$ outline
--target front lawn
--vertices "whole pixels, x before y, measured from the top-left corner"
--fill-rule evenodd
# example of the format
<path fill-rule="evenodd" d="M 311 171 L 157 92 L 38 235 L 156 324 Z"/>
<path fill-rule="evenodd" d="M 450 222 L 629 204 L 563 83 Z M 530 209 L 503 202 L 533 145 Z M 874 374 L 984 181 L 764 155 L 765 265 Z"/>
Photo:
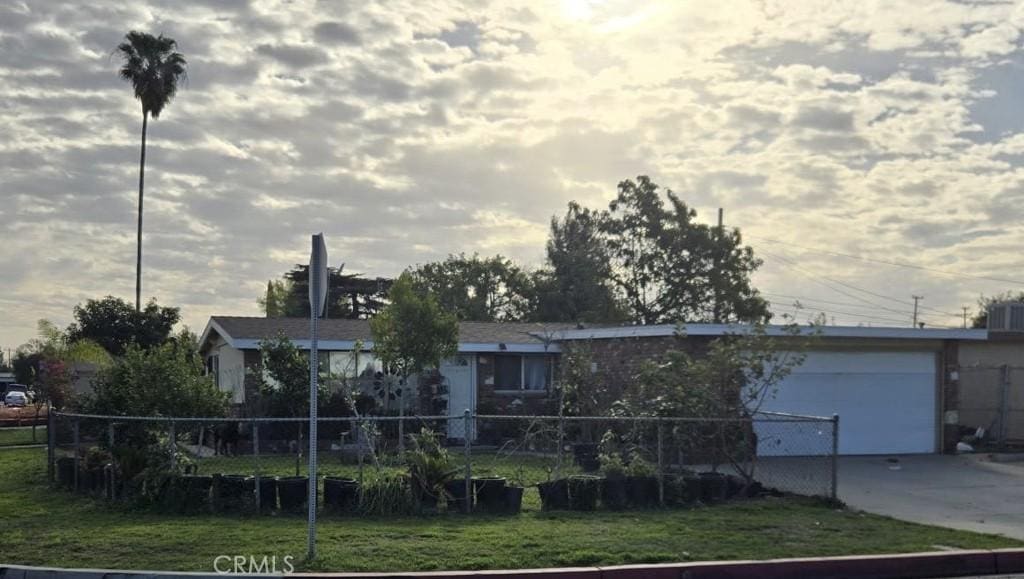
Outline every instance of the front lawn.
<path fill-rule="evenodd" d="M 514 517 L 456 515 L 389 519 L 321 519 L 318 561 L 298 568 L 335 571 L 517 568 L 724 559 L 747 559 L 925 551 L 941 548 L 992 548 L 1021 546 L 1020 542 L 1009 539 L 900 522 L 888 518 L 831 509 L 816 501 L 796 499 L 762 499 L 706 508 L 641 512 L 547 513 L 531 510 Z M 301 561 L 306 541 L 304 517 L 241 517 L 203 516 L 181 517 L 125 512 L 95 501 L 50 489 L 45 481 L 45 449 L 0 449 L 0 528 L 4 563 L 77 567 L 212 571 L 215 556 L 294 556 Z"/>
<path fill-rule="evenodd" d="M 47 426 L 36 426 L 35 441 L 33 437 L 32 427 L 4 427 L 0 428 L 0 447 L 17 445 L 38 444 L 45 444 L 47 441 Z"/>

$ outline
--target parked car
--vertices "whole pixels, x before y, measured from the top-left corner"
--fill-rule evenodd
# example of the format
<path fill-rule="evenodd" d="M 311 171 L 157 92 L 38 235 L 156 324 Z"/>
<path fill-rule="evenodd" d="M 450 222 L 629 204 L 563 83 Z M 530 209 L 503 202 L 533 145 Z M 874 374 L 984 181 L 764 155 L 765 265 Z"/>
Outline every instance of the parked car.
<path fill-rule="evenodd" d="M 4 404 L 9 407 L 23 407 L 27 405 L 29 401 L 27 395 L 22 391 L 15 390 L 8 392 L 4 399 Z"/>

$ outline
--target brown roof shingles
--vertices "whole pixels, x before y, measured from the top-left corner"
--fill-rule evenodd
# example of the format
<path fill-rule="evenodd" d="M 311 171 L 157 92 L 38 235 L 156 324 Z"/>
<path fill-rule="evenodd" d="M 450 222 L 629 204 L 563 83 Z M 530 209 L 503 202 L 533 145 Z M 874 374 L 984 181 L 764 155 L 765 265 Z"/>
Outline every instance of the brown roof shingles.
<path fill-rule="evenodd" d="M 459 322 L 459 342 L 481 344 L 541 344 L 545 335 L 551 332 L 575 328 L 575 324 L 555 323 L 509 323 L 487 322 Z M 234 339 L 260 339 L 274 337 L 281 333 L 291 340 L 307 340 L 310 332 L 309 320 L 305 318 L 284 318 L 213 316 L 212 320 Z M 368 320 L 324 319 L 319 322 L 319 339 L 324 340 L 352 341 L 356 340 L 371 341 L 372 337 Z"/>

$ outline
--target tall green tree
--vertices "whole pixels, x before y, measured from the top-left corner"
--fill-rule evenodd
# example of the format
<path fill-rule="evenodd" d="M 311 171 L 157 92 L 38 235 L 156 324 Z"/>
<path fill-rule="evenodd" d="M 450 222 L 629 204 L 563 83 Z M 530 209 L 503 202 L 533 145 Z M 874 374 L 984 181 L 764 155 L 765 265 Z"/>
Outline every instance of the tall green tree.
<path fill-rule="evenodd" d="M 369 321 L 374 341 L 373 350 L 386 368 L 401 378 L 402 382 L 399 387 L 405 389 L 409 377 L 439 366 L 442 359 L 455 355 L 457 351 L 458 335 L 458 323 L 454 315 L 443 310 L 433 294 L 416 291 L 412 276 L 405 272 L 396 281 L 389 294 L 390 302 L 379 315 Z M 403 391 L 398 397 L 403 402 L 407 393 Z M 405 407 L 400 401 L 400 408 Z"/>
<path fill-rule="evenodd" d="M 218 389 L 211 376 L 205 372 L 203 361 L 194 347 L 194 336 L 185 334 L 178 339 L 172 339 L 154 348 L 145 350 L 133 344 L 110 366 L 98 373 L 93 383 L 93 392 L 85 397 L 81 407 L 88 413 L 133 416 L 181 416 L 214 417 L 225 416 L 229 394 Z"/>
<path fill-rule="evenodd" d="M 130 344 L 135 344 L 146 350 L 161 344 L 170 338 L 174 326 L 180 319 L 179 309 L 174 307 L 161 307 L 152 299 L 142 311 L 134 309 L 125 301 L 111 295 L 101 299 L 92 299 L 76 306 L 74 310 L 75 321 L 66 329 L 69 341 L 90 340 L 98 344 L 113 356 L 120 356 L 125 352 Z"/>
<path fill-rule="evenodd" d="M 469 255 L 449 255 L 446 260 L 420 265 L 409 271 L 414 284 L 421 293 L 435 295 L 442 308 L 456 316 L 458 320 L 504 322 L 526 320 L 532 316 L 534 296 L 533 279 L 510 260 L 500 255 L 483 259 L 477 254 Z"/>
<path fill-rule="evenodd" d="M 377 314 L 386 304 L 387 293 L 394 280 L 387 278 L 365 278 L 360 273 L 348 274 L 344 273 L 344 264 L 337 268 L 328 268 L 328 287 L 325 317 L 332 319 L 368 319 Z M 308 265 L 297 265 L 279 280 L 269 280 L 265 294 L 257 300 L 267 317 L 309 317 L 308 287 Z"/>
<path fill-rule="evenodd" d="M 131 83 L 135 96 L 141 103 L 143 118 L 141 140 L 137 241 L 136 310 L 141 310 L 141 275 L 144 184 L 147 129 L 149 117 L 157 118 L 177 92 L 179 80 L 186 76 L 186 61 L 183 55 L 176 51 L 177 42 L 162 35 L 154 36 L 145 32 L 130 31 L 116 50 L 124 61 L 118 73 L 122 79 Z"/>
<path fill-rule="evenodd" d="M 751 285 L 750 276 L 761 264 L 749 247 L 743 246 L 739 230 L 726 231 L 696 222 L 696 212 L 670 191 L 666 191 L 667 207 L 659 192 L 659 186 L 645 176 L 639 176 L 636 181 L 626 180 L 619 183 L 617 196 L 600 216 L 600 227 L 611 263 L 611 276 L 634 322 L 644 324 L 683 322 L 749 322 L 766 321 L 770 316 L 767 303 Z"/>
<path fill-rule="evenodd" d="M 534 273 L 537 301 L 534 317 L 537 321 L 611 323 L 624 321 L 625 313 L 617 300 L 611 278 L 612 274 L 608 249 L 601 232 L 598 213 L 582 207 L 572 201 L 565 216 L 560 220 L 556 217 L 552 217 L 546 249 L 547 260 L 546 267 Z"/>

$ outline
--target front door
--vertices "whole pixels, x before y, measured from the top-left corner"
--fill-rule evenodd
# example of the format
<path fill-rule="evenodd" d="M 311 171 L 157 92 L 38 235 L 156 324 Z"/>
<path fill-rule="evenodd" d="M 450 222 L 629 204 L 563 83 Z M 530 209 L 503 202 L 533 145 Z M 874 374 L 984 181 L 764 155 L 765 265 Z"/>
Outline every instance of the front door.
<path fill-rule="evenodd" d="M 459 416 L 448 421 L 448 438 L 464 439 L 465 421 L 462 417 L 467 409 L 475 413 L 476 392 L 473 381 L 472 355 L 458 355 L 443 361 L 440 367 L 440 371 L 448 387 L 448 403 L 447 407 L 449 416 Z M 471 439 L 475 437 L 475 426 L 471 423 Z"/>

